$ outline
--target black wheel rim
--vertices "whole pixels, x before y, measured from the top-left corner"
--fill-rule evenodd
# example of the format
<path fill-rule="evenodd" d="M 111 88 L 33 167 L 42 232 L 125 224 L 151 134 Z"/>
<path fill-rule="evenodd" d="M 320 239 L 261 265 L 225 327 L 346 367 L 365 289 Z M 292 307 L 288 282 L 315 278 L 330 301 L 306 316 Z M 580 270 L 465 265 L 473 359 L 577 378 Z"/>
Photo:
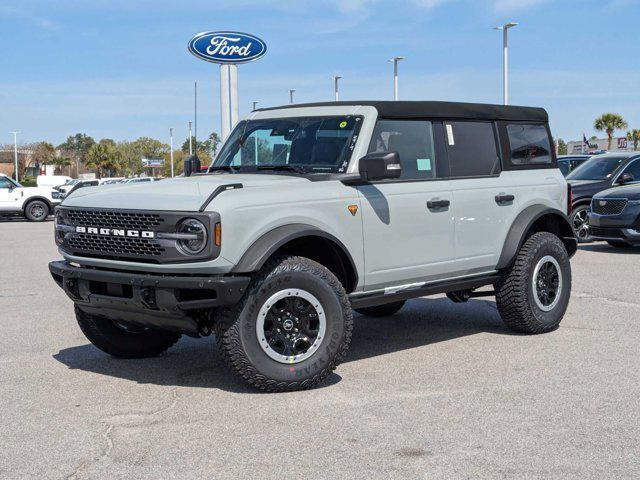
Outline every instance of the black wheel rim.
<path fill-rule="evenodd" d="M 542 311 L 551 311 L 559 302 L 562 289 L 562 274 L 559 264 L 555 258 L 551 256 L 544 256 L 536 265 L 532 281 L 533 287 L 534 298 L 537 305 Z"/>
<path fill-rule="evenodd" d="M 271 358 L 282 363 L 297 363 L 307 359 L 316 352 L 322 342 L 326 328 L 326 321 L 324 311 L 318 299 L 309 292 L 299 289 L 288 289 L 276 293 L 265 302 L 260 311 L 256 323 L 256 333 L 263 351 Z"/>

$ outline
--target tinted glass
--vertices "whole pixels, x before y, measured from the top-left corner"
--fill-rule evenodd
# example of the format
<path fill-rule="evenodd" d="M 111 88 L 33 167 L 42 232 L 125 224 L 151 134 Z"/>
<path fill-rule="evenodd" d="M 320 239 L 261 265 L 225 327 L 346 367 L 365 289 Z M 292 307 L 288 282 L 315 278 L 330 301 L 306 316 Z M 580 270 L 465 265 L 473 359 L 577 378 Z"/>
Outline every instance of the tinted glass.
<path fill-rule="evenodd" d="M 634 176 L 634 181 L 640 181 L 640 160 L 636 160 L 632 162 L 624 169 L 623 173 L 628 173 Z"/>
<path fill-rule="evenodd" d="M 436 169 L 432 122 L 422 121 L 396 120 L 379 120 L 376 125 L 368 153 L 391 151 L 399 153 L 402 171 L 400 179 L 427 179 L 436 177 Z"/>
<path fill-rule="evenodd" d="M 571 172 L 566 178 L 570 180 L 605 180 L 611 177 L 624 161 L 625 157 L 605 156 L 601 156 L 597 157 L 593 157 Z"/>
<path fill-rule="evenodd" d="M 0 177 L 0 188 L 3 188 L 8 189 L 13 187 L 14 185 L 5 177 Z"/>
<path fill-rule="evenodd" d="M 571 169 L 571 164 L 570 160 L 558 160 L 558 167 L 564 176 L 567 176 Z"/>
<path fill-rule="evenodd" d="M 445 122 L 445 133 L 451 177 L 467 177 L 492 175 L 500 173 L 500 160 L 498 155 L 493 126 L 491 122 Z"/>
<path fill-rule="evenodd" d="M 552 161 L 551 146 L 549 136 L 546 127 L 542 125 L 509 124 L 507 127 L 511 153 L 511 164 L 517 165 L 550 164 Z"/>
<path fill-rule="evenodd" d="M 309 172 L 342 172 L 346 170 L 356 138 L 354 135 L 359 127 L 362 116 L 332 116 L 330 117 L 299 117 L 253 120 L 242 122 L 234 130 L 222 149 L 210 171 L 223 167 L 231 167 L 242 170 L 255 170 L 261 167 L 282 167 L 289 166 Z"/>

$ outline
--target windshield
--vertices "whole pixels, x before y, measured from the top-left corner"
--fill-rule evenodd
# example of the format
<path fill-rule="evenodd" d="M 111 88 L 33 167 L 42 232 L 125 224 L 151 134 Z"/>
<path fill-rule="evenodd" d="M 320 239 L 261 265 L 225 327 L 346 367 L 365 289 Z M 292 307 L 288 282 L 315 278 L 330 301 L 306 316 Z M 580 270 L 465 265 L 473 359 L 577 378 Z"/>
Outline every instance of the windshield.
<path fill-rule="evenodd" d="M 341 116 L 280 118 L 244 121 L 238 124 L 225 144 L 216 160 L 209 168 L 209 172 L 220 170 L 242 171 L 273 170 L 290 170 L 303 173 L 341 173 L 345 172 L 358 135 L 362 116 Z"/>
<path fill-rule="evenodd" d="M 585 162 L 570 173 L 567 177 L 568 180 L 605 180 L 611 177 L 624 161 L 625 157 L 608 157 L 594 157 Z"/>

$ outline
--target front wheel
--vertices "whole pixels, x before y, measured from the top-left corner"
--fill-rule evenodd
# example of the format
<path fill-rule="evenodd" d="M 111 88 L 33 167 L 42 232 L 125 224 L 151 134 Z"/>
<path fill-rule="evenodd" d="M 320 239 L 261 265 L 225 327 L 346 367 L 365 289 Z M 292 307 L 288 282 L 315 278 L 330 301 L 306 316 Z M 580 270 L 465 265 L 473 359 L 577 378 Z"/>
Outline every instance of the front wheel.
<path fill-rule="evenodd" d="M 519 251 L 513 265 L 496 286 L 496 302 L 499 313 L 507 326 L 518 332 L 533 334 L 549 332 L 558 327 L 567 309 L 571 290 L 571 271 L 569 257 L 564 245 L 558 237 L 548 232 L 538 232 L 529 237 Z"/>
<path fill-rule="evenodd" d="M 50 210 L 48 204 L 41 200 L 34 200 L 25 205 L 25 215 L 28 220 L 36 222 L 40 222 L 45 220 L 49 216 Z"/>
<path fill-rule="evenodd" d="M 231 369 L 251 385 L 261 390 L 273 392 L 308 389 L 320 384 L 343 359 L 349 346 L 353 327 L 352 310 L 346 293 L 337 278 L 325 267 L 307 258 L 291 256 L 274 258 L 268 262 L 252 281 L 243 299 L 233 308 L 219 312 L 216 322 L 216 340 L 221 354 Z"/>
<path fill-rule="evenodd" d="M 570 220 L 576 237 L 579 243 L 586 243 L 592 241 L 588 219 L 589 205 L 583 205 L 575 208 L 570 216 Z"/>
<path fill-rule="evenodd" d="M 75 305 L 76 318 L 82 331 L 90 342 L 99 349 L 110 355 L 121 358 L 146 358 L 159 355 L 175 344 L 180 338 L 182 334 L 166 331 L 154 330 L 89 314 L 83 311 Z"/>

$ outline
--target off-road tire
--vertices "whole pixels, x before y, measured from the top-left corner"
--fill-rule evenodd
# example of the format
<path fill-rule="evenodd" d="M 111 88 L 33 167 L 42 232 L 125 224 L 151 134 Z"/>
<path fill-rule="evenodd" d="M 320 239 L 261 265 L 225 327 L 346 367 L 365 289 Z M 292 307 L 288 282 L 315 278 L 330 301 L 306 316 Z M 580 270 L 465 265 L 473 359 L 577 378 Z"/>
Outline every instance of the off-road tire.
<path fill-rule="evenodd" d="M 537 232 L 528 238 L 520 249 L 512 266 L 495 286 L 496 294 L 496 304 L 501 317 L 505 324 L 512 329 L 518 332 L 530 334 L 537 334 L 552 331 L 558 327 L 566 311 L 570 297 L 571 285 L 571 271 L 569 259 L 566 249 L 561 240 L 556 236 L 547 232 Z M 556 305 L 549 311 L 544 311 L 536 304 L 534 288 L 532 284 L 535 267 L 544 256 L 551 256 L 558 262 L 562 275 L 560 298 Z"/>
<path fill-rule="evenodd" d="M 633 247 L 633 245 L 629 243 L 621 241 L 613 241 L 607 240 L 607 243 L 611 246 L 617 248 L 624 249 L 628 249 Z"/>
<path fill-rule="evenodd" d="M 254 277 L 241 301 L 232 308 L 219 310 L 216 315 L 215 332 L 219 352 L 229 367 L 249 384 L 257 389 L 270 392 L 294 391 L 313 388 L 322 382 L 344 359 L 350 343 L 353 327 L 352 310 L 347 294 L 339 281 L 327 268 L 307 258 L 294 256 L 278 256 L 269 260 Z M 304 289 L 314 295 L 322 305 L 326 320 L 326 331 L 324 339 L 316 351 L 309 358 L 294 364 L 281 363 L 268 356 L 260 345 L 256 332 L 256 320 L 260 310 L 270 296 L 279 291 L 290 288 Z"/>
<path fill-rule="evenodd" d="M 26 205 L 24 210 L 25 216 L 29 221 L 38 222 L 44 221 L 48 217 L 50 213 L 50 209 L 48 204 L 41 200 L 32 200 Z M 44 212 L 41 214 L 36 214 L 36 210 L 38 212 Z"/>
<path fill-rule="evenodd" d="M 401 309 L 402 309 L 406 302 L 403 300 L 401 301 L 395 302 L 376 306 L 360 308 L 354 310 L 359 314 L 372 317 L 382 317 L 394 315 L 396 313 Z"/>
<path fill-rule="evenodd" d="M 104 352 L 115 357 L 129 359 L 154 357 L 164 352 L 176 343 L 181 337 L 181 333 L 148 329 L 144 331 L 129 332 L 117 326 L 112 320 L 83 312 L 79 307 L 75 306 L 76 319 L 83 333 L 92 344 Z"/>

